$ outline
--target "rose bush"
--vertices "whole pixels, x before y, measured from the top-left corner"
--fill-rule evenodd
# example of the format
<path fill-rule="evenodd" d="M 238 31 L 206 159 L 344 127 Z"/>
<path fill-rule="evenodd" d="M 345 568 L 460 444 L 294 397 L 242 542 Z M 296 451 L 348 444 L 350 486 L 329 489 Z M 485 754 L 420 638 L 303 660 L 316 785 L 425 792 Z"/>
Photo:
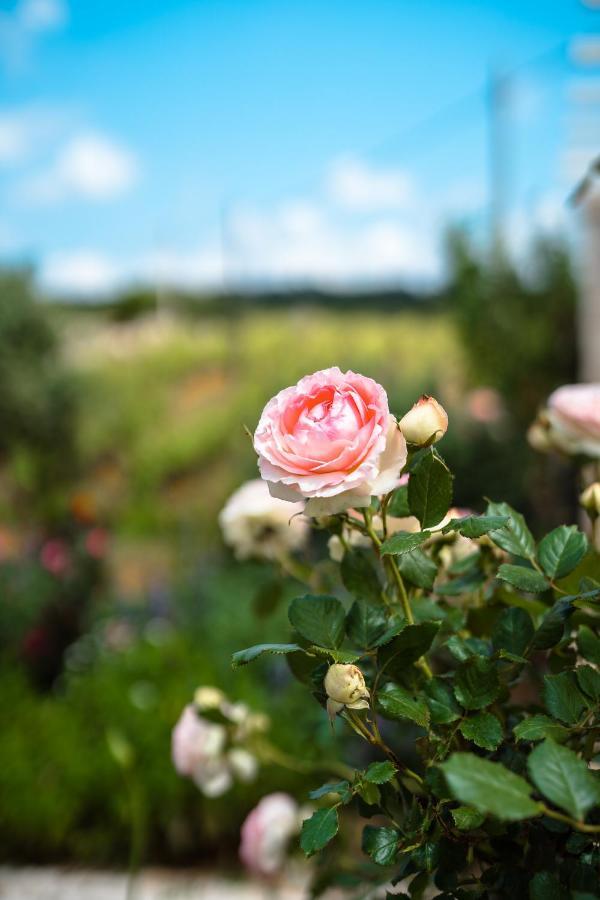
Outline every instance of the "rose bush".
<path fill-rule="evenodd" d="M 311 591 L 293 598 L 288 611 L 290 630 L 281 643 L 256 645 L 233 654 L 234 667 L 284 655 L 292 676 L 299 680 L 347 741 L 364 741 L 367 751 L 358 767 L 324 760 L 316 766 L 337 776 L 310 792 L 317 809 L 303 822 L 299 844 L 308 858 L 327 849 L 314 874 L 311 896 L 319 896 L 330 886 L 344 886 L 349 896 L 399 896 L 451 898 L 548 898 L 600 896 L 600 558 L 578 526 L 559 526 L 536 541 L 522 515 L 505 503 L 488 501 L 484 514 L 453 508 L 453 478 L 435 445 L 447 427 L 435 401 L 424 397 L 400 423 L 408 432 L 403 436 L 388 409 L 384 390 L 364 377 L 330 368 L 300 381 L 268 403 L 254 438 L 262 474 L 275 494 L 294 502 L 305 499 L 305 514 L 337 540 L 332 560 L 317 564 L 307 580 Z M 260 814 L 251 814 L 242 841 L 250 860 L 260 860 Z M 273 763 L 301 767 L 306 763 L 271 752 Z M 594 490 L 583 498 L 592 520 L 597 521 Z M 341 587 L 331 591 L 331 568 L 339 565 Z M 363 819 L 360 859 L 355 841 L 357 816 Z M 353 745 L 348 758 L 362 759 Z M 323 578 L 328 592 L 313 586 Z M 280 865 L 280 843 L 273 856 Z"/>

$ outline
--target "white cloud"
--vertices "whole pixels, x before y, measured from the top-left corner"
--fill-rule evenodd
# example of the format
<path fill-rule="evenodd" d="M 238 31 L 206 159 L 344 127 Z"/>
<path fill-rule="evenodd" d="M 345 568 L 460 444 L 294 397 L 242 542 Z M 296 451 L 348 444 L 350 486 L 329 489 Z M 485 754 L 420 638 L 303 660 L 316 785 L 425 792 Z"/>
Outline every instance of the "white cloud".
<path fill-rule="evenodd" d="M 53 293 L 69 295 L 99 295 L 107 293 L 116 288 L 121 280 L 118 266 L 107 256 L 93 250 L 81 250 L 77 251 L 52 254 L 44 261 L 40 277 L 41 286 Z"/>
<path fill-rule="evenodd" d="M 52 254 L 43 261 L 38 278 L 41 288 L 53 295 L 101 297 L 132 283 L 141 283 L 157 287 L 170 286 L 192 288 L 223 285 L 223 262 L 219 244 L 208 240 L 204 245 L 185 251 L 159 250 L 129 258 L 125 264 L 102 252 L 92 249 L 76 249 Z"/>
<path fill-rule="evenodd" d="M 37 39 L 47 33 L 59 30 L 64 27 L 68 19 L 68 9 L 63 0 L 20 0 L 11 11 L 0 11 L 0 58 L 10 68 L 23 68 L 28 62 Z"/>
<path fill-rule="evenodd" d="M 334 161 L 329 172 L 327 186 L 332 199 L 343 208 L 365 212 L 406 208 L 413 199 L 413 183 L 411 177 L 405 170 L 397 168 L 375 168 L 360 160 L 350 157 L 345 157 Z"/>
<path fill-rule="evenodd" d="M 17 9 L 17 15 L 24 29 L 30 32 L 41 32 L 55 30 L 61 28 L 66 24 L 68 16 L 65 4 L 59 0 L 22 0 Z"/>
<path fill-rule="evenodd" d="M 59 111 L 35 107 L 25 107 L 20 109 L 0 110 L 0 165 L 12 165 L 24 163 L 33 153 L 38 151 L 47 141 L 52 139 L 60 128 L 64 121 L 65 115 Z"/>
<path fill-rule="evenodd" d="M 228 267 L 239 282 L 313 283 L 344 286 L 356 281 L 383 282 L 396 279 L 417 280 L 437 277 L 438 265 L 433 235 L 424 235 L 418 226 L 411 227 L 389 216 L 365 222 L 349 219 L 339 220 L 325 208 L 297 203 L 268 212 L 253 210 L 238 211 L 230 221 L 231 243 L 231 257 Z"/>
<path fill-rule="evenodd" d="M 27 179 L 18 190 L 19 196 L 28 203 L 50 203 L 76 197 L 97 201 L 113 198 L 125 192 L 135 183 L 139 174 L 138 163 L 131 151 L 102 134 L 89 132 L 74 136 L 63 146 L 55 160 L 48 169 Z"/>

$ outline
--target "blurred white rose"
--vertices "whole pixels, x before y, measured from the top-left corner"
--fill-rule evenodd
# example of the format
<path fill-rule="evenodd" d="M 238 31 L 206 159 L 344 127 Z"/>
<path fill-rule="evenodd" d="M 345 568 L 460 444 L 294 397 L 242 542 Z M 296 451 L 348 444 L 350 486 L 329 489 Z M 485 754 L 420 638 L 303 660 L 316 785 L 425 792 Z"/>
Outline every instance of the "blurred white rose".
<path fill-rule="evenodd" d="M 303 512 L 304 503 L 293 504 L 271 496 L 266 482 L 260 479 L 255 479 L 245 483 L 232 494 L 219 515 L 219 521 L 225 543 L 231 547 L 237 559 L 260 558 L 270 560 L 277 560 L 304 546 L 308 537 L 309 525 L 306 519 L 298 514 Z"/>
<path fill-rule="evenodd" d="M 258 767 L 258 760 L 243 747 L 229 746 L 232 740 L 237 738 L 235 731 L 222 724 L 209 721 L 201 716 L 192 704 L 185 707 L 172 733 L 172 758 L 175 769 L 180 774 L 191 778 L 206 797 L 215 797 L 224 793 L 233 785 L 234 777 L 247 782 L 255 777 Z"/>

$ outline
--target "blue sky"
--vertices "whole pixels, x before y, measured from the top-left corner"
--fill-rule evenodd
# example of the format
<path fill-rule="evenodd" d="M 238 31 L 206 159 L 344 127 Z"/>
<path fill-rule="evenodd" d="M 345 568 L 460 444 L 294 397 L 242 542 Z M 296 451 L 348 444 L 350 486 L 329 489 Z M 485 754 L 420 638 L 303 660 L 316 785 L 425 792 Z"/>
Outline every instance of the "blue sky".
<path fill-rule="evenodd" d="M 142 0 L 21 0 L 0 7 L 0 252 L 5 259 L 27 258 L 37 263 L 41 285 L 49 289 L 96 294 L 133 280 L 207 286 L 312 282 L 329 285 L 428 281 L 443 272 L 439 233 L 446 222 L 461 219 L 483 234 L 489 197 L 486 80 L 492 67 L 511 73 L 510 106 L 504 117 L 510 164 L 506 225 L 509 240 L 519 251 L 533 229 L 558 227 L 564 218 L 564 198 L 600 135 L 598 106 L 581 108 L 571 96 L 584 81 L 597 90 L 600 67 L 580 66 L 572 60 L 571 39 L 600 32 L 600 12 L 577 0 L 499 2 L 308 0 L 238 0 L 197 2 Z"/>

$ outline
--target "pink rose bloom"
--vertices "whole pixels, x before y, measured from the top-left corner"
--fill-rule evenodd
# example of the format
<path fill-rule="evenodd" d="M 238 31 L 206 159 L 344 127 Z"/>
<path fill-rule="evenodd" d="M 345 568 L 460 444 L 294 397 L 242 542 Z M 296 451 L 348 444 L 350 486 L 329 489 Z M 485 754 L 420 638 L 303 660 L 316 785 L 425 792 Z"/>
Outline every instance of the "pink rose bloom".
<path fill-rule="evenodd" d="M 396 487 L 407 456 L 406 442 L 394 417 L 390 414 L 385 390 L 373 380 L 350 371 L 343 373 L 336 366 L 302 378 L 297 385 L 281 390 L 265 407 L 254 436 L 254 446 L 258 454 L 259 469 L 273 496 L 292 502 L 306 501 L 305 514 L 315 516 L 339 513 L 351 507 L 369 506 L 371 496 L 385 494 Z"/>
<path fill-rule="evenodd" d="M 253 873 L 267 877 L 276 874 L 282 867 L 285 860 L 288 840 L 299 831 L 301 817 L 298 806 L 292 797 L 281 791 L 264 796 L 249 814 L 242 825 L 239 853 L 243 863 Z"/>
<path fill-rule="evenodd" d="M 560 450 L 567 453 L 580 454 L 600 459 L 600 384 L 564 385 L 552 393 L 549 399 L 546 415 L 550 425 L 550 440 Z"/>

